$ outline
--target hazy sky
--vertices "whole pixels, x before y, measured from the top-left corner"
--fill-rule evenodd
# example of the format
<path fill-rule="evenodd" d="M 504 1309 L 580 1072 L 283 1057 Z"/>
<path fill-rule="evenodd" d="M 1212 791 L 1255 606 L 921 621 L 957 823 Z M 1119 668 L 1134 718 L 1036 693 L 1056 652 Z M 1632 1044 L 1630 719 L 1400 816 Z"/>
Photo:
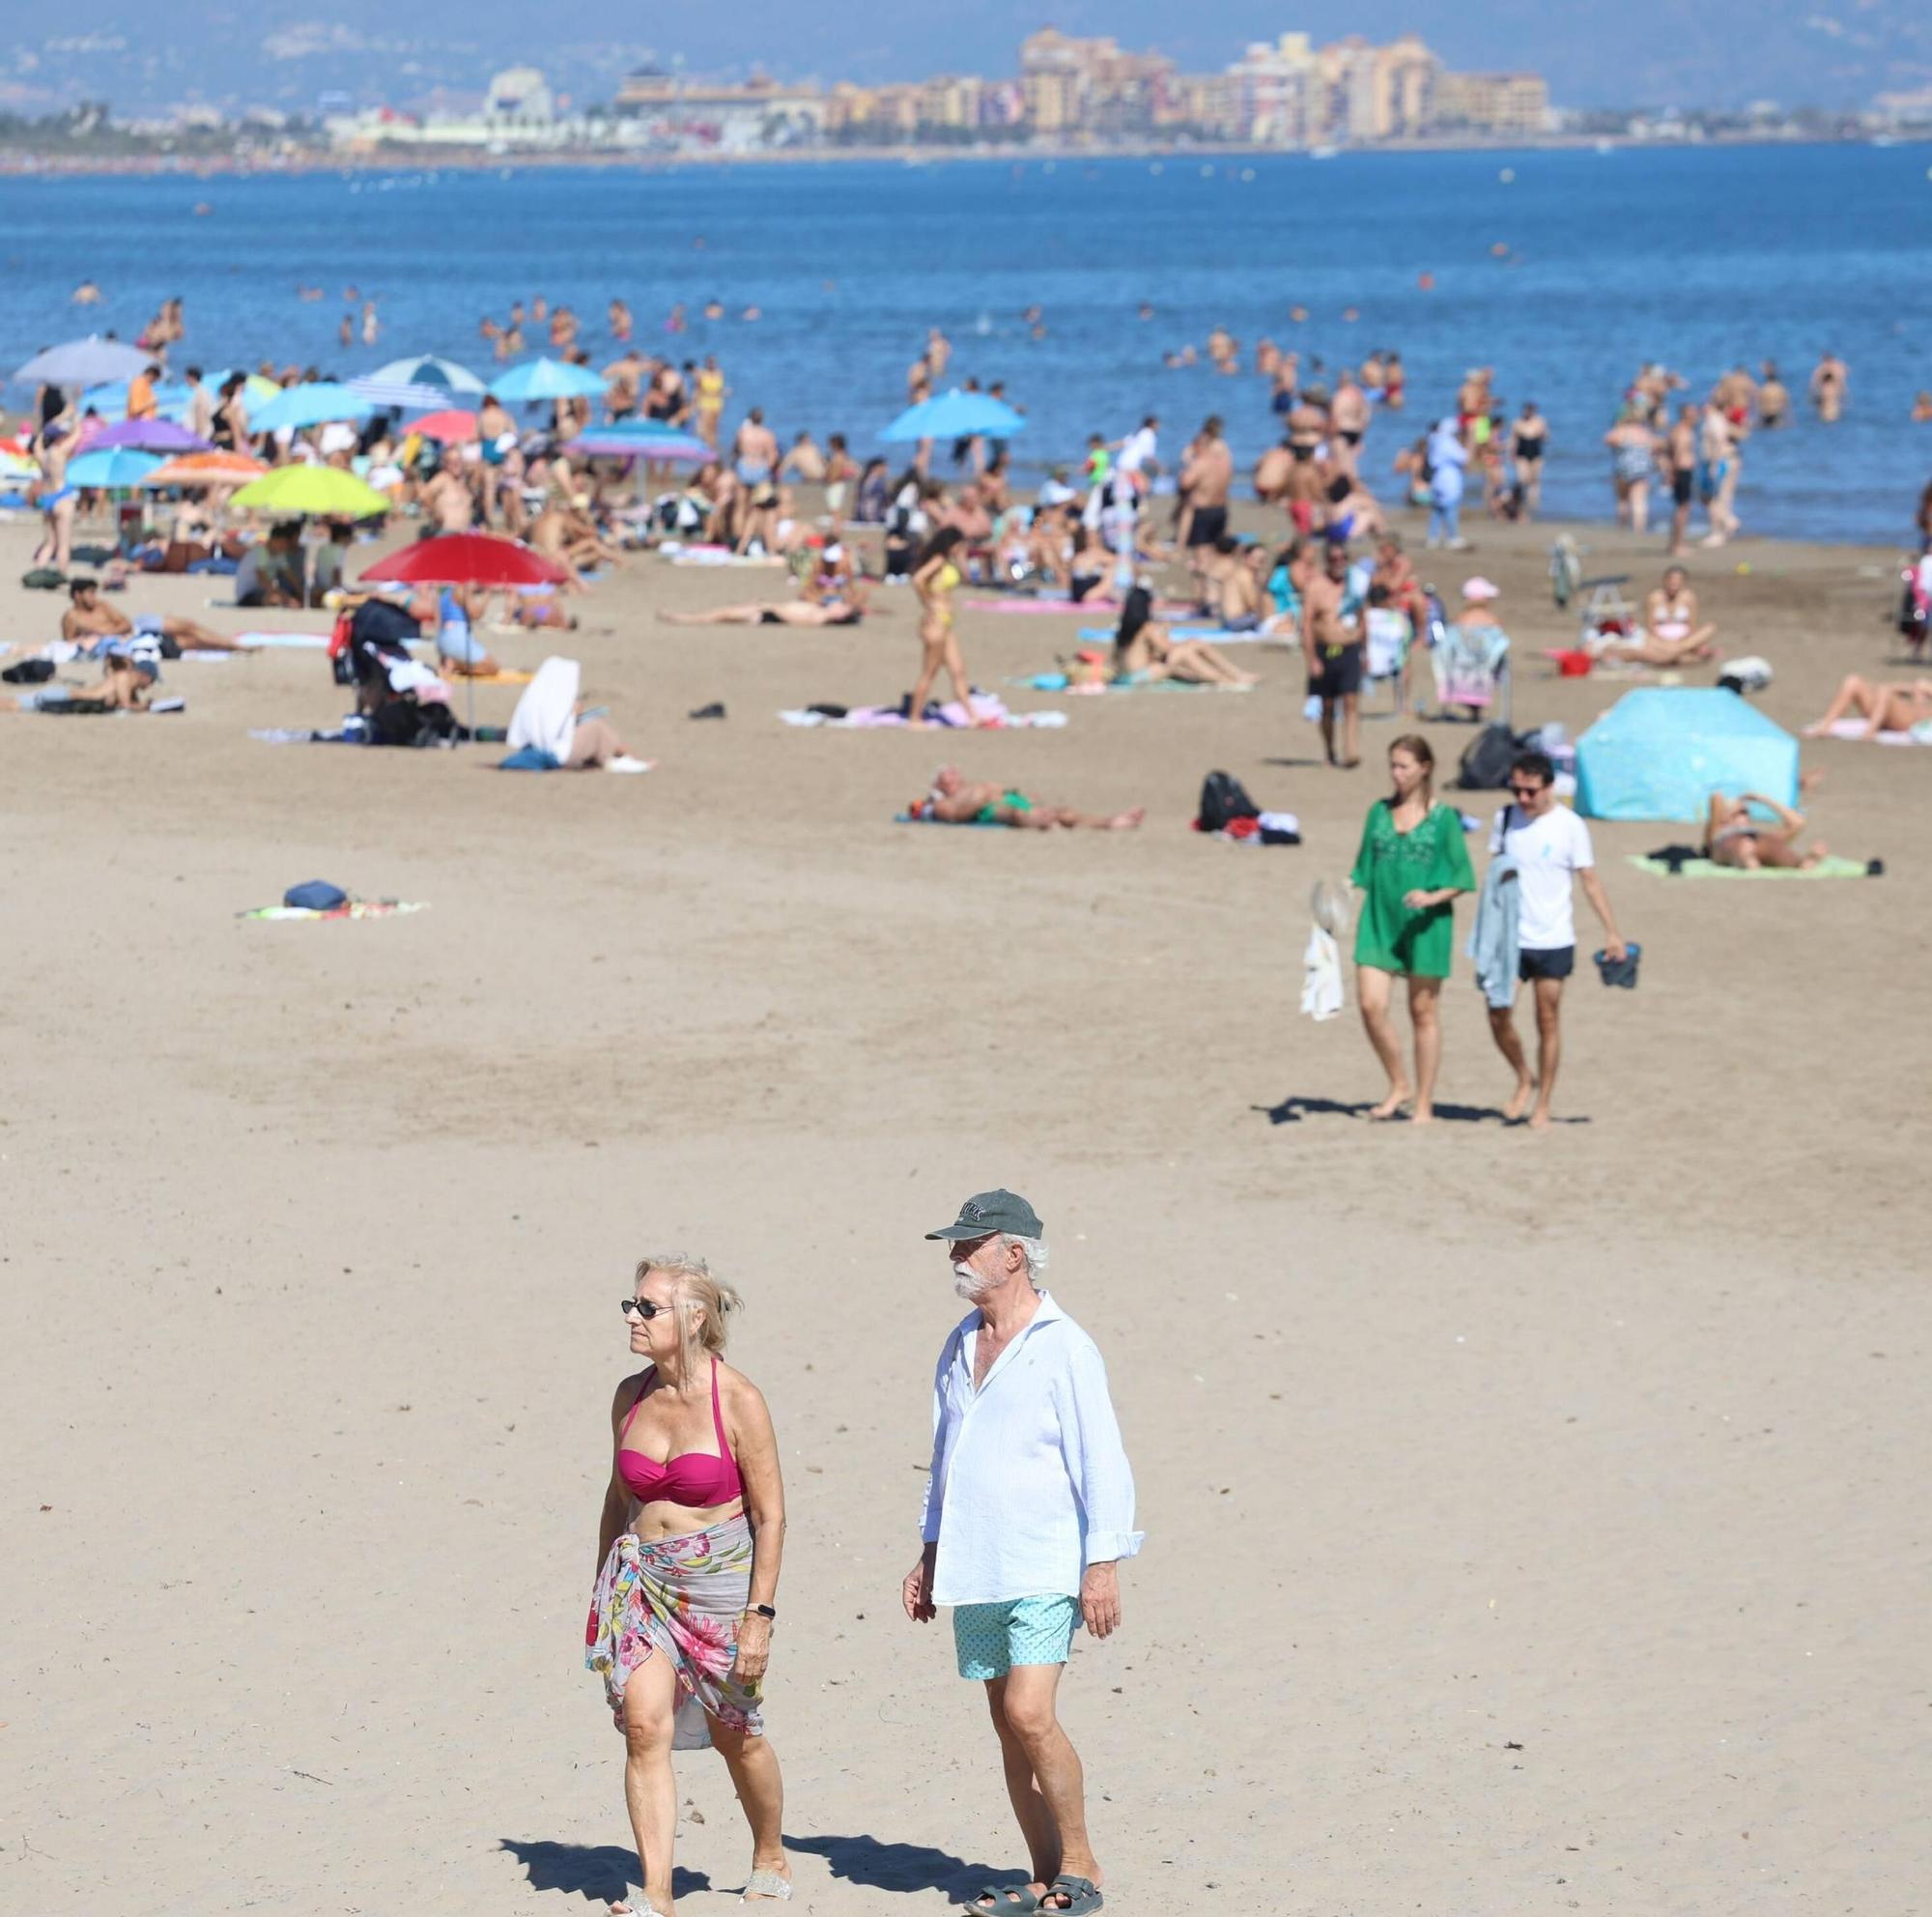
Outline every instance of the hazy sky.
<path fill-rule="evenodd" d="M 879 0 L 741 0 L 726 9 L 531 9 L 526 0 L 256 0 L 247 6 L 187 1 L 157 12 L 120 0 L 68 0 L 57 10 L 15 14 L 14 36 L 0 50 L 0 103 L 28 108 L 94 96 L 129 109 L 198 96 L 218 103 L 251 100 L 306 107 L 326 89 L 401 100 L 437 85 L 471 91 L 502 64 L 536 63 L 581 100 L 608 98 L 624 71 L 652 53 L 696 72 L 741 70 L 759 60 L 782 77 L 910 78 L 949 71 L 1009 74 L 1021 37 L 1049 20 L 1068 32 L 1112 34 L 1128 46 L 1159 48 L 1197 72 L 1222 69 L 1250 41 L 1299 28 L 1324 40 L 1355 31 L 1378 41 L 1414 29 L 1458 68 L 1530 68 L 1548 74 L 1558 104 L 1861 103 L 1879 89 L 1932 85 L 1932 9 L 1903 0 L 1314 0 L 1285 7 L 1272 0 L 1224 0 L 1207 9 L 1148 0 L 993 0 L 950 8 L 880 6 Z"/>

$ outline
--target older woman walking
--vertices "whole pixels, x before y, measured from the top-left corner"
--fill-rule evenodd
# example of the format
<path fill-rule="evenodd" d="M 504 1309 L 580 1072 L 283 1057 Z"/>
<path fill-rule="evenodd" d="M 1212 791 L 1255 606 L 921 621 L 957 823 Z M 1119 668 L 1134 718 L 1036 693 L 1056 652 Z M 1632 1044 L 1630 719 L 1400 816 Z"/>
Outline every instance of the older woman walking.
<path fill-rule="evenodd" d="M 762 1733 L 761 1687 L 769 1657 L 784 1527 L 783 1495 L 775 1435 L 763 1396 L 744 1375 L 722 1362 L 728 1315 L 742 1301 L 698 1259 L 667 1253 L 639 1262 L 632 1296 L 621 1301 L 633 1354 L 647 1359 L 647 1368 L 620 1384 L 611 1409 L 614 1461 L 599 1530 L 599 1569 L 586 1634 L 586 1666 L 599 1673 L 627 1748 L 625 1789 L 644 1886 L 641 1905 L 612 1904 L 639 1917 L 671 1917 L 676 1802 L 670 1751 L 713 1745 L 724 1758 L 752 1829 L 753 1858 L 744 1902 L 788 1901 L 793 1889 L 781 1840 L 782 1784 L 777 1756 Z"/>
<path fill-rule="evenodd" d="M 1369 1114 L 1377 1120 L 1391 1119 L 1413 1098 L 1411 1122 L 1430 1123 L 1441 1044 L 1437 1003 L 1441 983 L 1450 970 L 1454 899 L 1476 883 L 1456 807 L 1434 802 L 1434 753 L 1426 739 L 1412 733 L 1397 738 L 1388 749 L 1392 795 L 1376 801 L 1369 811 L 1350 882 L 1365 893 L 1355 944 L 1360 1013 L 1370 1041 L 1389 1078 L 1388 1095 Z M 1393 980 L 1406 978 L 1417 1071 L 1412 1095 L 1390 1008 Z"/>

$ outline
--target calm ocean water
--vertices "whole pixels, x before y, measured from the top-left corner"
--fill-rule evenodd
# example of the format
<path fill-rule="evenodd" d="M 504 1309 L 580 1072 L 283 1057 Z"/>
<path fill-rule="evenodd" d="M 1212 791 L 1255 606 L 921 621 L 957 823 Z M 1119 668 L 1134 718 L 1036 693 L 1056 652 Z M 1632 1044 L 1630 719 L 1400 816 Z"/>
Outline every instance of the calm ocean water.
<path fill-rule="evenodd" d="M 1154 410 L 1172 452 L 1206 413 L 1221 412 L 1244 462 L 1272 437 L 1264 382 L 1163 367 L 1162 354 L 1225 323 L 1248 349 L 1264 333 L 1336 366 L 1379 344 L 1403 351 L 1411 405 L 1370 436 L 1376 473 L 1472 363 L 1493 364 L 1506 399 L 1537 398 L 1554 424 L 1545 495 L 1548 511 L 1601 520 L 1610 509 L 1603 434 L 1621 386 L 1643 358 L 1662 358 L 1702 389 L 1726 365 L 1775 357 L 1796 391 L 1825 346 L 1849 359 L 1852 399 L 1845 423 L 1826 432 L 1810 422 L 1752 441 L 1741 504 L 1748 530 L 1791 536 L 1903 541 L 1932 461 L 1932 427 L 1909 424 L 1912 394 L 1932 381 L 1932 145 L 1222 159 L 980 162 L 610 171 L 0 180 L 0 365 L 98 324 L 132 335 L 164 296 L 185 298 L 191 355 L 205 365 L 299 360 L 347 376 L 408 351 L 438 351 L 486 369 L 477 319 L 535 291 L 575 306 L 600 355 L 606 300 L 625 297 L 650 348 L 673 301 L 762 307 L 760 323 L 694 321 L 679 354 L 718 353 L 739 406 L 759 402 L 780 432 L 845 430 L 862 455 L 902 401 L 904 368 L 933 323 L 954 340 L 953 374 L 1004 379 L 1033 423 L 1015 453 L 1030 466 L 1077 456 L 1090 430 L 1116 436 Z M 384 332 L 375 350 L 336 346 L 343 287 L 378 298 Z M 91 274 L 107 300 L 86 316 L 67 296 Z M 1035 342 L 1017 316 L 1037 301 L 1049 334 Z M 328 288 L 321 304 L 295 298 L 303 281 Z"/>

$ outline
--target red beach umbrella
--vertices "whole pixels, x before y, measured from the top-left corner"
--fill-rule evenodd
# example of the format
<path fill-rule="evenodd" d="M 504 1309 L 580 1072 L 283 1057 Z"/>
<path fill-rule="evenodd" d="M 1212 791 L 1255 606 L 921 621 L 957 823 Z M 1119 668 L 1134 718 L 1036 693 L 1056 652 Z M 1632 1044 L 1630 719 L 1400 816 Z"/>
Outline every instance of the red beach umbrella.
<path fill-rule="evenodd" d="M 461 532 L 423 539 L 366 568 L 359 577 L 368 582 L 423 585 L 473 585 L 498 588 L 563 584 L 568 576 L 565 570 L 520 541 L 492 533 Z"/>
<path fill-rule="evenodd" d="M 455 409 L 445 409 L 428 415 L 410 423 L 406 430 L 444 443 L 457 443 L 475 439 L 478 432 L 476 415 Z"/>

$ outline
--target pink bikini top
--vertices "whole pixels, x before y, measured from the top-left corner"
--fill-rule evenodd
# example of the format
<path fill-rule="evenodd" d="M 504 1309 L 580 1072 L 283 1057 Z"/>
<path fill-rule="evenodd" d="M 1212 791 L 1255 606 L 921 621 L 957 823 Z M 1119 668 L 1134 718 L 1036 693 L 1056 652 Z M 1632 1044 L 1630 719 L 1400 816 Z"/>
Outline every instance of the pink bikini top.
<path fill-rule="evenodd" d="M 727 1504 L 743 1496 L 740 1474 L 725 1436 L 719 1397 L 718 1362 L 712 1359 L 711 1390 L 718 1454 L 690 1451 L 661 1463 L 634 1449 L 619 1448 L 616 1467 L 626 1485 L 640 1502 L 669 1502 L 696 1510 Z M 633 1404 L 619 1438 L 626 1436 L 639 1407 L 660 1383 L 656 1369 Z"/>

